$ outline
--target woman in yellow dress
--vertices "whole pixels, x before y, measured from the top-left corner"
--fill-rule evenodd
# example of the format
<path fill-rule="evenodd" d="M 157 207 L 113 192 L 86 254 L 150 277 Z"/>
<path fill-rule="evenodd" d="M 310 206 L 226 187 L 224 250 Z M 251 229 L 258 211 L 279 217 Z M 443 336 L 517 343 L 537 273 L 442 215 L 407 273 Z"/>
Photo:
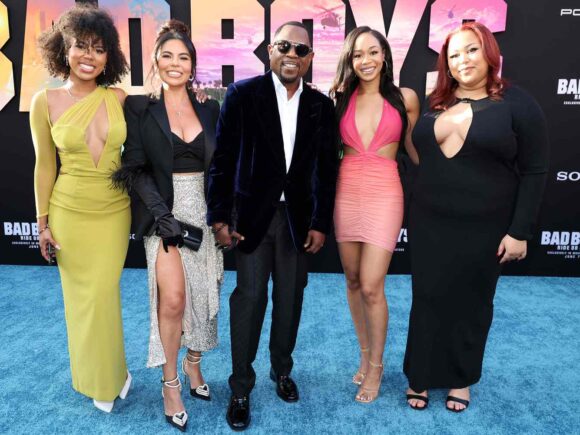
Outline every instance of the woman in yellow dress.
<path fill-rule="evenodd" d="M 120 162 L 121 148 L 126 136 L 126 126 L 123 114 L 124 91 L 106 87 L 118 82 L 129 68 L 120 48 L 118 33 L 109 14 L 93 6 L 76 6 L 64 13 L 51 29 L 41 35 L 39 43 L 45 65 L 52 76 L 67 80 L 61 88 L 39 91 L 33 98 L 30 111 L 30 123 L 36 158 L 34 179 L 40 250 L 44 258 L 50 260 L 54 248 L 62 283 L 73 389 L 93 399 L 96 408 L 111 412 L 116 397 L 125 398 L 131 382 L 125 359 L 120 300 L 119 282 L 128 246 L 130 222 L 129 198 L 125 193 L 111 188 L 110 175 Z M 57 178 L 56 153 L 62 163 Z"/>

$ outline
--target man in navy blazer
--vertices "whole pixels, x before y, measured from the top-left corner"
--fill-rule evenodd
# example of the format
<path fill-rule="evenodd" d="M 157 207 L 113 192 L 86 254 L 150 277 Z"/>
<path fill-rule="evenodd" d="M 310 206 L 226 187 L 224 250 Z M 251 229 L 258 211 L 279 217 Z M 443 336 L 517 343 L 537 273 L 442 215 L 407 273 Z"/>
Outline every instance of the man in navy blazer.
<path fill-rule="evenodd" d="M 231 84 L 228 88 L 216 130 L 216 148 L 209 174 L 207 219 L 220 246 L 230 248 L 236 246 L 237 286 L 230 299 L 230 322 L 233 371 L 229 379 L 232 394 L 226 418 L 232 429 L 241 431 L 250 424 L 250 393 L 256 381 L 253 367 L 268 299 L 268 281 L 271 274 L 273 282 L 273 306 L 270 342 L 271 378 L 275 381 L 277 394 L 285 401 L 294 402 L 299 398 L 297 386 L 289 376 L 293 366 L 292 353 L 295 345 L 307 275 L 306 253 L 316 253 L 323 245 L 332 221 L 338 163 L 337 136 L 334 108 L 330 99 L 303 83 L 302 78 L 308 70 L 313 56 L 309 34 L 301 22 L 289 22 L 279 27 L 269 48 L 271 71 L 263 75 Z"/>

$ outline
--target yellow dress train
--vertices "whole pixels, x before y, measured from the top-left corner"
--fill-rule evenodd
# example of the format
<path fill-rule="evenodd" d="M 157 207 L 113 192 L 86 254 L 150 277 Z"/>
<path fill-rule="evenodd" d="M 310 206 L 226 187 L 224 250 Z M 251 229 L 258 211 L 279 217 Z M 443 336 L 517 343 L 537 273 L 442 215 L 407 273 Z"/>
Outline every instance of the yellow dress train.
<path fill-rule="evenodd" d="M 126 194 L 112 188 L 109 177 L 120 163 L 121 147 L 126 137 L 126 127 L 122 108 L 114 91 L 100 87 L 66 110 L 52 125 L 49 119 L 46 89 L 35 95 L 30 112 L 30 123 L 36 155 L 35 180 L 37 217 L 48 215 L 51 232 L 61 248 L 56 254 L 62 284 L 73 389 L 99 401 L 113 401 L 124 386 L 127 375 L 122 324 L 119 283 L 128 247 L 130 224 L 129 198 Z M 88 150 L 85 138 L 87 128 L 103 102 L 106 107 L 109 126 L 108 135 L 100 158 L 96 166 Z M 56 151 L 62 165 L 56 179 Z"/>

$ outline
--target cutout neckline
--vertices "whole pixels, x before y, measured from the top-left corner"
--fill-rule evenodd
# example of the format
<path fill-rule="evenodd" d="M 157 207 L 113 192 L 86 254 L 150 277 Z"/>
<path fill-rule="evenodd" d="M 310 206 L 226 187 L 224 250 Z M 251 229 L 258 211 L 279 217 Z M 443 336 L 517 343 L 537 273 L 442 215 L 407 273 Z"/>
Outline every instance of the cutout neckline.
<path fill-rule="evenodd" d="M 381 95 L 382 103 L 382 109 L 381 116 L 377 125 L 374 133 L 371 140 L 367 146 L 363 143 L 356 121 L 357 103 L 356 99 L 357 99 L 359 92 L 358 86 L 353 93 L 353 97 L 355 100 L 353 106 L 353 116 L 352 116 L 354 127 L 354 131 L 356 132 L 359 142 L 362 147 L 364 152 L 368 152 L 375 140 L 380 128 L 381 122 L 385 113 L 385 100 Z"/>
<path fill-rule="evenodd" d="M 105 94 L 103 93 L 102 99 L 97 106 L 88 123 L 84 126 L 80 126 L 73 124 L 64 124 L 63 126 L 73 127 L 79 129 L 84 133 L 83 138 L 83 142 L 84 148 L 91 162 L 94 169 L 98 169 L 100 163 L 103 155 L 107 147 L 113 123 Z M 95 161 L 89 147 L 86 134 L 89 127 L 91 125 L 99 110 L 104 103 L 107 120 L 107 128 L 106 137 L 97 159 L 97 161 Z M 72 111 L 72 109 L 82 103 L 86 103 L 87 99 L 95 95 L 96 92 L 100 90 L 106 91 L 106 89 L 98 85 L 94 90 L 79 100 L 75 102 L 65 110 L 61 114 L 53 124 L 50 119 L 50 114 L 48 106 L 48 89 L 45 89 L 46 95 L 46 105 L 47 117 L 51 129 L 56 128 L 61 120 Z"/>
<path fill-rule="evenodd" d="M 46 103 L 47 117 L 51 128 L 55 127 L 64 116 L 68 114 L 69 111 L 79 104 L 85 102 L 85 100 L 95 94 L 98 90 L 104 88 L 97 86 L 94 90 L 80 99 L 77 100 L 60 114 L 60 116 L 53 122 L 50 117 L 50 114 L 48 106 L 48 93 L 49 89 L 45 87 L 46 99 Z"/>
<path fill-rule="evenodd" d="M 471 111 L 470 123 L 469 124 L 463 142 L 457 151 L 453 155 L 449 156 L 444 152 L 441 145 L 437 140 L 437 136 L 435 131 L 437 121 L 441 118 L 438 115 L 434 120 L 432 127 L 432 131 L 434 140 L 437 147 L 442 156 L 446 158 L 447 160 L 451 160 L 461 153 L 465 146 L 468 141 L 472 128 L 475 119 L 475 115 L 476 111 L 474 111 L 470 103 L 468 111 Z M 471 100 L 474 101 L 481 101 L 479 100 Z"/>

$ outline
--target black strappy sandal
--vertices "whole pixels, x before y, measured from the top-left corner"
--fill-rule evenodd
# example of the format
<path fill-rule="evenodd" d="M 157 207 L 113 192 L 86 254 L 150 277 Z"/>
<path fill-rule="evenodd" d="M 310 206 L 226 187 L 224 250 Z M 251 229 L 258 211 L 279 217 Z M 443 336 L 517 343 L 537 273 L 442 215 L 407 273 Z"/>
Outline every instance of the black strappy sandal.
<path fill-rule="evenodd" d="M 459 398 L 450 395 L 446 397 L 446 402 L 445 406 L 447 410 L 452 412 L 459 413 L 465 411 L 468 407 L 470 402 L 467 400 Z M 450 401 L 455 402 L 461 404 L 465 406 L 465 408 L 461 409 L 449 408 L 446 403 Z"/>
<path fill-rule="evenodd" d="M 426 404 L 422 407 L 416 406 L 414 406 L 409 403 L 408 403 L 411 408 L 415 410 L 421 411 L 426 409 L 427 408 L 429 403 L 429 399 L 427 396 L 423 396 L 418 394 L 406 394 L 407 402 L 412 399 L 420 400 L 424 402 Z"/>

